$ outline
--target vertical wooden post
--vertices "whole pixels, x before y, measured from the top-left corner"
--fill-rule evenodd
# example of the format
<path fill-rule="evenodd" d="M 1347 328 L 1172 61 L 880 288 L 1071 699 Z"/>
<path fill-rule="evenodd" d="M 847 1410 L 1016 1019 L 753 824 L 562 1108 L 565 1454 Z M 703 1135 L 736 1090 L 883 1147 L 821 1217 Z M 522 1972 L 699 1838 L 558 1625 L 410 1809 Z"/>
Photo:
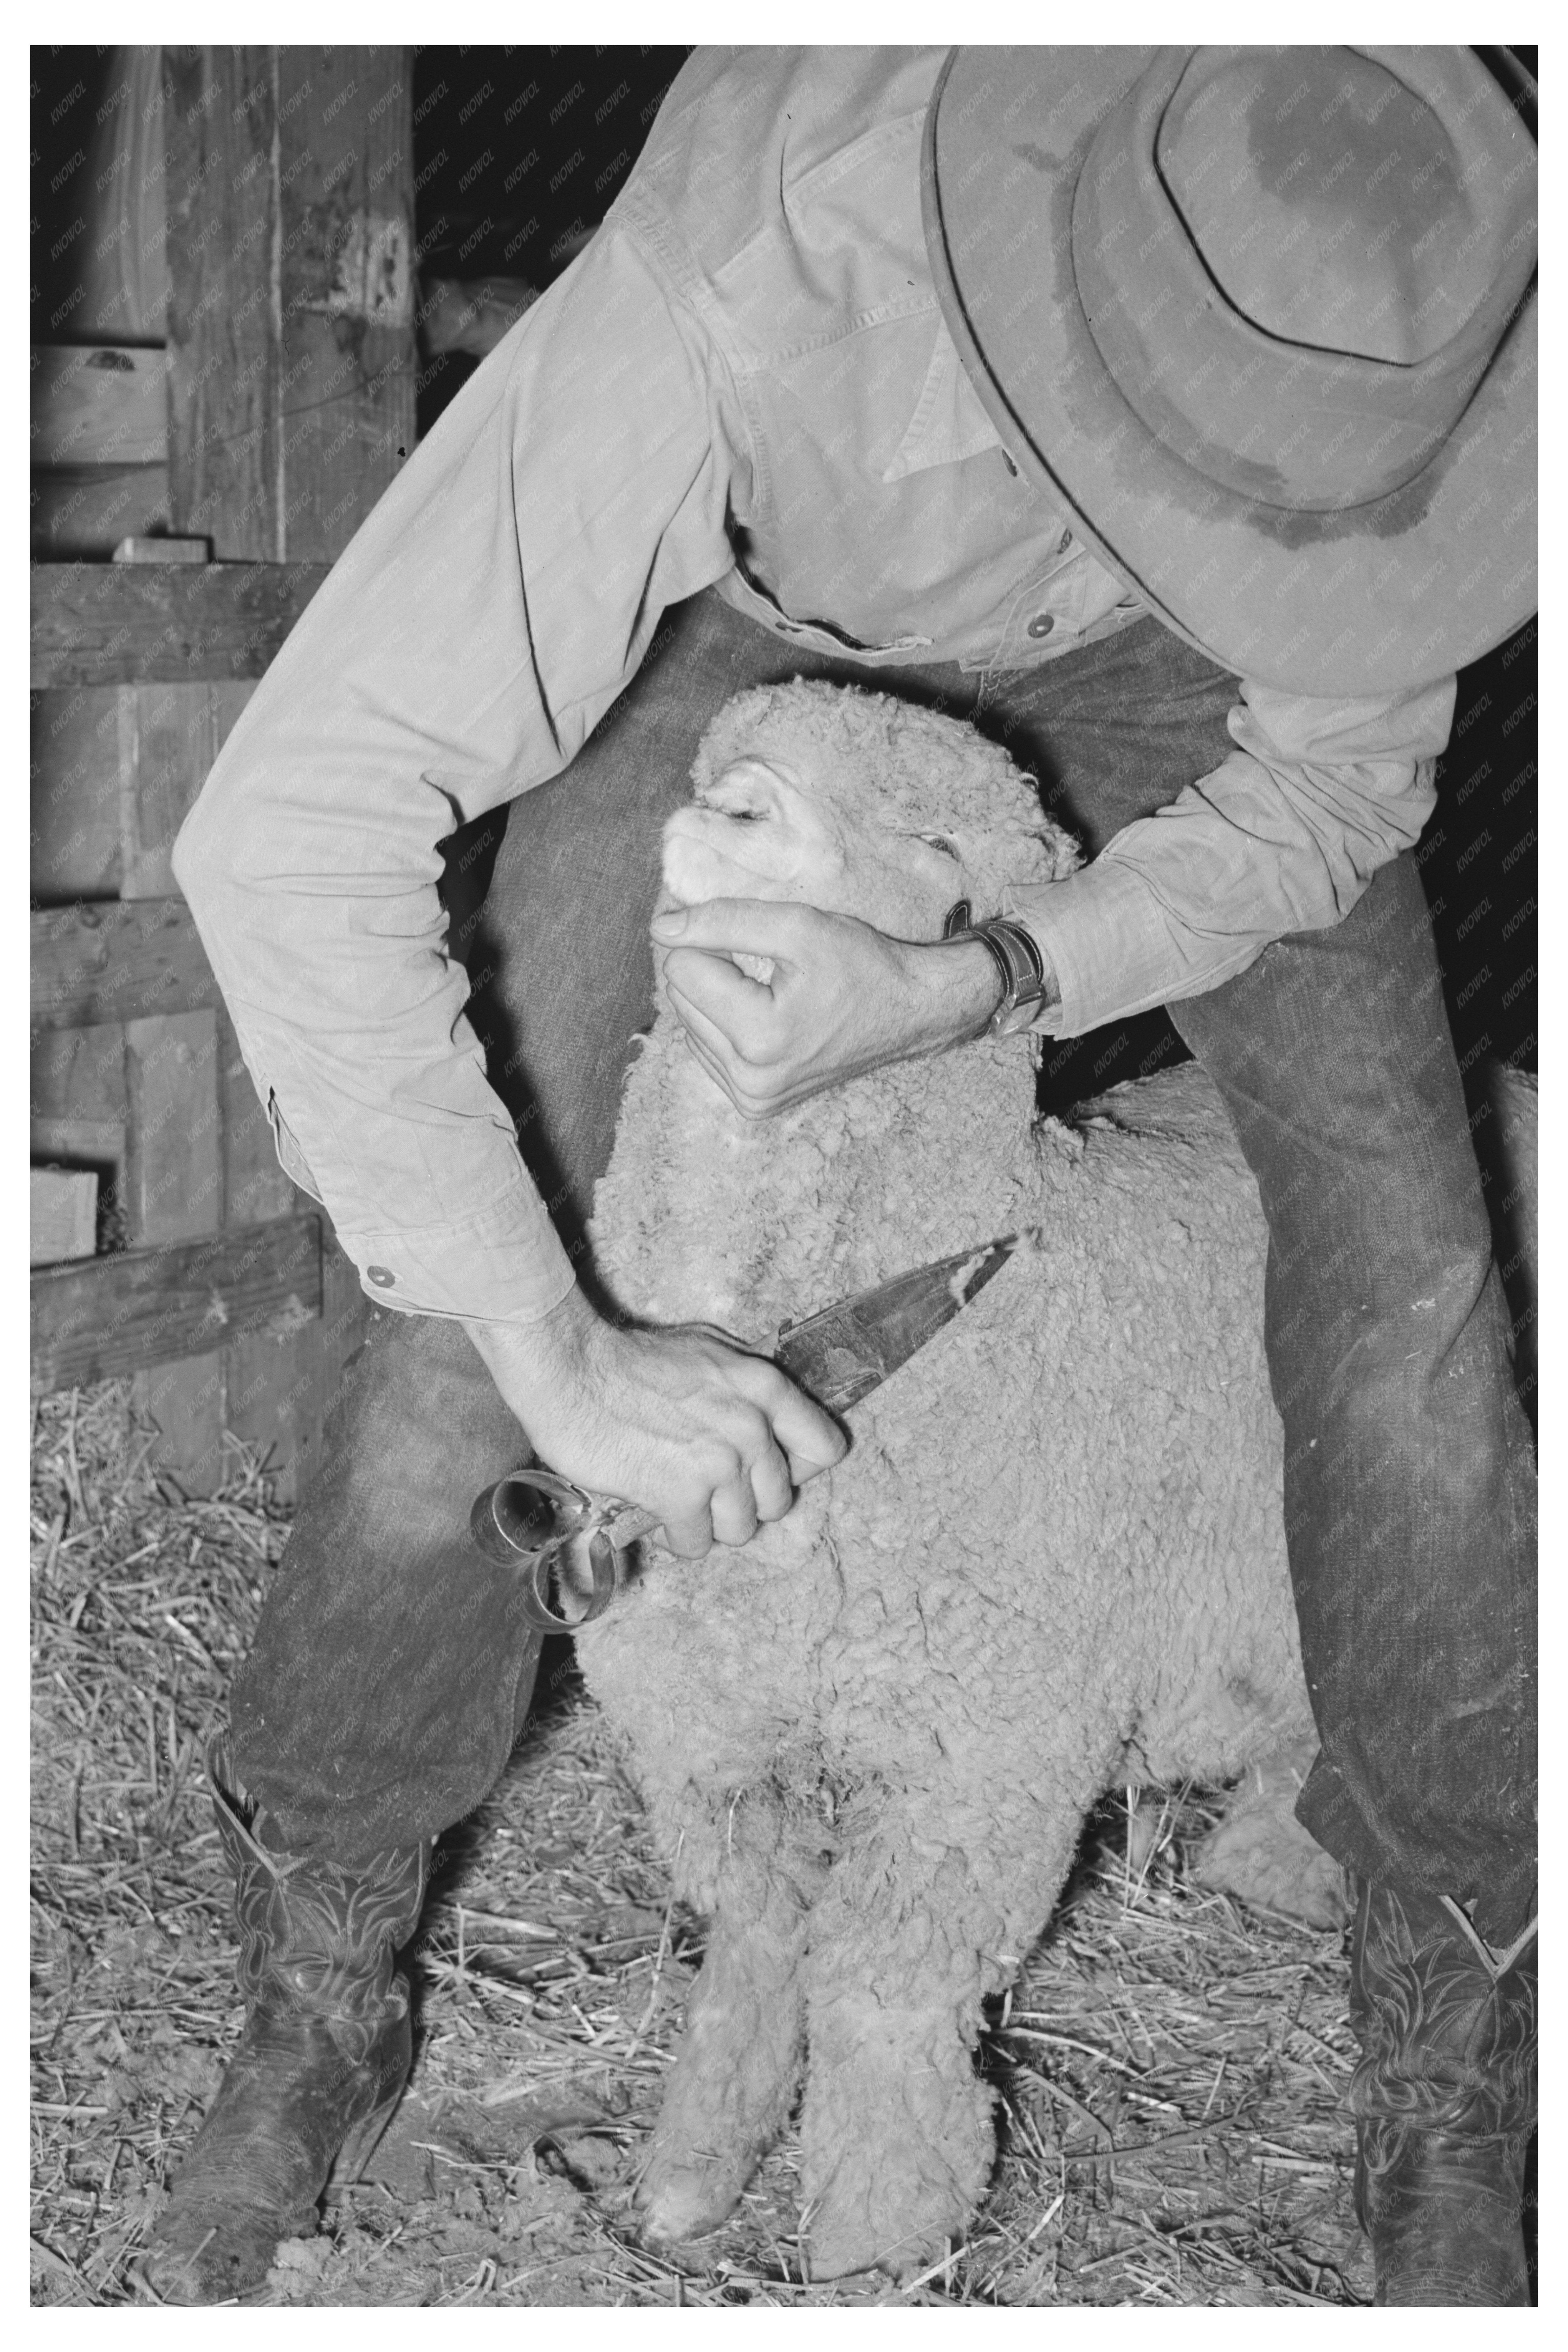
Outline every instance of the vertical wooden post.
<path fill-rule="evenodd" d="M 217 559 L 329 560 L 340 553 L 413 449 L 415 426 L 412 56 L 403 47 L 166 49 L 164 87 L 168 203 L 170 492 L 174 530 L 207 535 Z M 369 1312 L 354 1270 L 335 1245 L 324 1252 L 322 1323 L 306 1333 L 239 1341 L 226 1351 L 226 1425 L 286 1465 L 285 1494 L 319 1451 L 322 1414 Z M 223 1118 L 225 1222 L 248 1222 L 283 1213 L 297 1197 L 277 1166 L 270 1133 L 225 1015 L 218 1015 L 218 1075 Z M 248 689 L 215 689 L 217 731 L 226 736 Z"/>
<path fill-rule="evenodd" d="M 163 50 L 169 303 L 167 321 L 170 499 L 174 530 L 206 535 L 217 558 L 280 559 L 281 320 L 278 289 L 279 173 L 275 152 L 277 53 L 261 47 L 166 48 Z"/>
<path fill-rule="evenodd" d="M 132 1020 L 124 1026 L 127 1131 L 124 1207 L 132 1246 L 186 1240 L 217 1231 L 223 1218 L 216 1017 L 208 1012 Z M 211 765 L 214 751 L 209 688 L 204 686 L 133 685 L 117 688 L 121 899 L 159 898 L 174 889 L 170 856 L 175 835 Z M 132 1381 L 132 1405 L 158 1432 L 149 1458 L 191 1493 L 212 1492 L 224 1476 L 224 1365 L 217 1353 L 138 1371 Z M 121 543 L 115 561 L 205 562 L 205 542 L 139 539 Z"/>
<path fill-rule="evenodd" d="M 289 561 L 330 560 L 339 554 L 405 463 L 414 443 L 416 365 L 413 284 L 412 54 L 401 48 L 345 47 L 279 51 L 278 74 L 281 201 L 280 277 L 282 364 L 287 391 L 282 551 Z"/>

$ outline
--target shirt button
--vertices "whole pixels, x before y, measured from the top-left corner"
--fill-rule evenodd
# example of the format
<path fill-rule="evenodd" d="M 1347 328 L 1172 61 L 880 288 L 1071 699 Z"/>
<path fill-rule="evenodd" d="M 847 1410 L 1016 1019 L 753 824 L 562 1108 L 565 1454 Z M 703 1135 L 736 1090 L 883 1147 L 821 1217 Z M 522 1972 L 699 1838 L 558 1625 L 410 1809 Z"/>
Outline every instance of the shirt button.
<path fill-rule="evenodd" d="M 1054 627 L 1054 615 L 1047 612 L 1038 614 L 1033 617 L 1027 625 L 1026 633 L 1030 638 L 1037 640 L 1049 636 Z"/>
<path fill-rule="evenodd" d="M 395 1286 L 395 1277 L 392 1271 L 383 1265 L 372 1265 L 366 1268 L 367 1279 L 377 1286 L 384 1288 Z"/>
<path fill-rule="evenodd" d="M 1058 544 L 1057 551 L 1058 555 L 1066 553 L 1072 543 L 1072 532 L 1070 527 L 1064 530 Z"/>

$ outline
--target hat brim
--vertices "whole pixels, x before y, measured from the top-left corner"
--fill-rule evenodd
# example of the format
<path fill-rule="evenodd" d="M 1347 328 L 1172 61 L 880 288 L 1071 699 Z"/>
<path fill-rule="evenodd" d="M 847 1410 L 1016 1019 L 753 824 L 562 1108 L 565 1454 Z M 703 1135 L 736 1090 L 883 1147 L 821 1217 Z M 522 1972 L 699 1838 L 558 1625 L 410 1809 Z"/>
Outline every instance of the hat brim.
<path fill-rule="evenodd" d="M 974 389 L 1020 468 L 1070 508 L 1090 546 L 1180 635 L 1231 670 L 1289 691 L 1359 695 L 1412 688 L 1441 677 L 1503 640 L 1536 609 L 1537 322 L 1535 280 L 1456 428 L 1413 480 L 1369 505 L 1310 513 L 1250 499 L 1199 473 L 1152 435 L 1118 389 L 1094 341 L 1072 267 L 1072 204 L 1093 133 L 1158 52 L 1120 47 L 954 50 L 942 65 L 923 131 L 922 203 L 928 253 L 945 320 Z"/>

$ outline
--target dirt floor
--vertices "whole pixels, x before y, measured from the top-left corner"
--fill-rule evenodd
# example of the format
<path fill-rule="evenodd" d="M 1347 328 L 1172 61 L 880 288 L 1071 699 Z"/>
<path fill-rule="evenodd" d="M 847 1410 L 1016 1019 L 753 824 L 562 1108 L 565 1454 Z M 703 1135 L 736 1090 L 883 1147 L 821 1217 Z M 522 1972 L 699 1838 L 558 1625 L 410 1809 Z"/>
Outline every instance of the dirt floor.
<path fill-rule="evenodd" d="M 328 2200 L 319 2235 L 284 2244 L 259 2302 L 275 2305 L 729 2306 L 1345 2305 L 1371 2301 L 1370 2268 L 1350 2210 L 1349 2038 L 1342 1937 L 1250 1913 L 1189 1883 L 1185 1857 L 1215 1811 L 1194 1791 L 1109 1804 L 1090 1825 L 1069 1895 L 987 2036 L 981 2059 L 997 2096 L 1000 2153 L 990 2196 L 970 2237 L 922 2279 L 900 2288 L 878 2276 L 813 2285 L 800 2274 L 796 2152 L 786 2141 L 767 2162 L 735 2220 L 679 2266 L 638 2247 L 629 2201 L 701 1947 L 701 1922 L 670 1906 L 632 1793 L 564 1649 L 546 1658 L 542 1703 L 502 1783 L 480 1813 L 445 1841 L 416 1952 L 417 2055 L 411 2091 L 367 2180 Z M 138 2301 L 135 2263 L 173 2163 L 211 2095 L 238 2023 L 226 1881 L 200 1780 L 202 1745 L 288 1529 L 253 1469 L 237 1454 L 233 1484 L 214 1501 L 168 1498 L 142 1466 L 125 1386 L 110 1383 L 34 1405 L 33 2301 L 47 2305 Z"/>

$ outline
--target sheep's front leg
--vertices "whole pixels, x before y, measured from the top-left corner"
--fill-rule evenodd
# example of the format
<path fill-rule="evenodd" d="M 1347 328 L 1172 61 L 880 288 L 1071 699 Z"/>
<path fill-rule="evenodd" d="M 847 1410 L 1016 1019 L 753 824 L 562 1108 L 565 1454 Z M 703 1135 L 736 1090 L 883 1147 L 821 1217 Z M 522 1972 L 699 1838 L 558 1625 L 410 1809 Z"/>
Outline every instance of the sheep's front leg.
<path fill-rule="evenodd" d="M 733 1808 L 726 1823 L 705 1960 L 689 1999 L 686 2026 L 637 2196 L 646 2238 L 656 2243 L 678 2243 L 717 2228 L 732 2210 L 758 2162 L 784 2128 L 801 2070 L 804 2007 L 800 1971 L 807 1909 L 826 1867 L 814 1839 L 802 1837 L 775 1800 L 753 1795 Z"/>
<path fill-rule="evenodd" d="M 813 1912 L 805 1979 L 809 2059 L 802 2122 L 804 2211 L 801 2231 L 812 2278 L 826 2279 L 877 2266 L 905 2280 L 942 2257 L 948 2241 L 962 2238 L 984 2193 L 996 2152 L 992 2095 L 974 2071 L 984 1993 L 998 1990 L 1007 1969 L 1000 1947 L 1017 1958 L 1045 1922 L 1070 1861 L 1077 1818 L 1053 1826 L 994 1818 L 965 1845 L 958 1805 L 937 1808 L 943 1843 L 884 1819 L 874 1840 L 842 1853 Z"/>
<path fill-rule="evenodd" d="M 878 2266 L 906 2278 L 941 2253 L 947 2236 L 959 2234 L 984 2191 L 995 2147 L 991 2095 L 976 2076 L 972 2053 L 981 2018 L 979 1973 L 972 1942 L 965 1949 L 962 1923 L 971 1909 L 963 1857 L 951 1848 L 935 1870 L 916 1867 L 911 1845 L 891 1853 L 879 1839 L 875 1855 L 851 1850 L 841 1856 L 815 1915 L 805 1979 L 810 2066 L 802 2116 L 803 2245 L 814 2280 Z"/>

